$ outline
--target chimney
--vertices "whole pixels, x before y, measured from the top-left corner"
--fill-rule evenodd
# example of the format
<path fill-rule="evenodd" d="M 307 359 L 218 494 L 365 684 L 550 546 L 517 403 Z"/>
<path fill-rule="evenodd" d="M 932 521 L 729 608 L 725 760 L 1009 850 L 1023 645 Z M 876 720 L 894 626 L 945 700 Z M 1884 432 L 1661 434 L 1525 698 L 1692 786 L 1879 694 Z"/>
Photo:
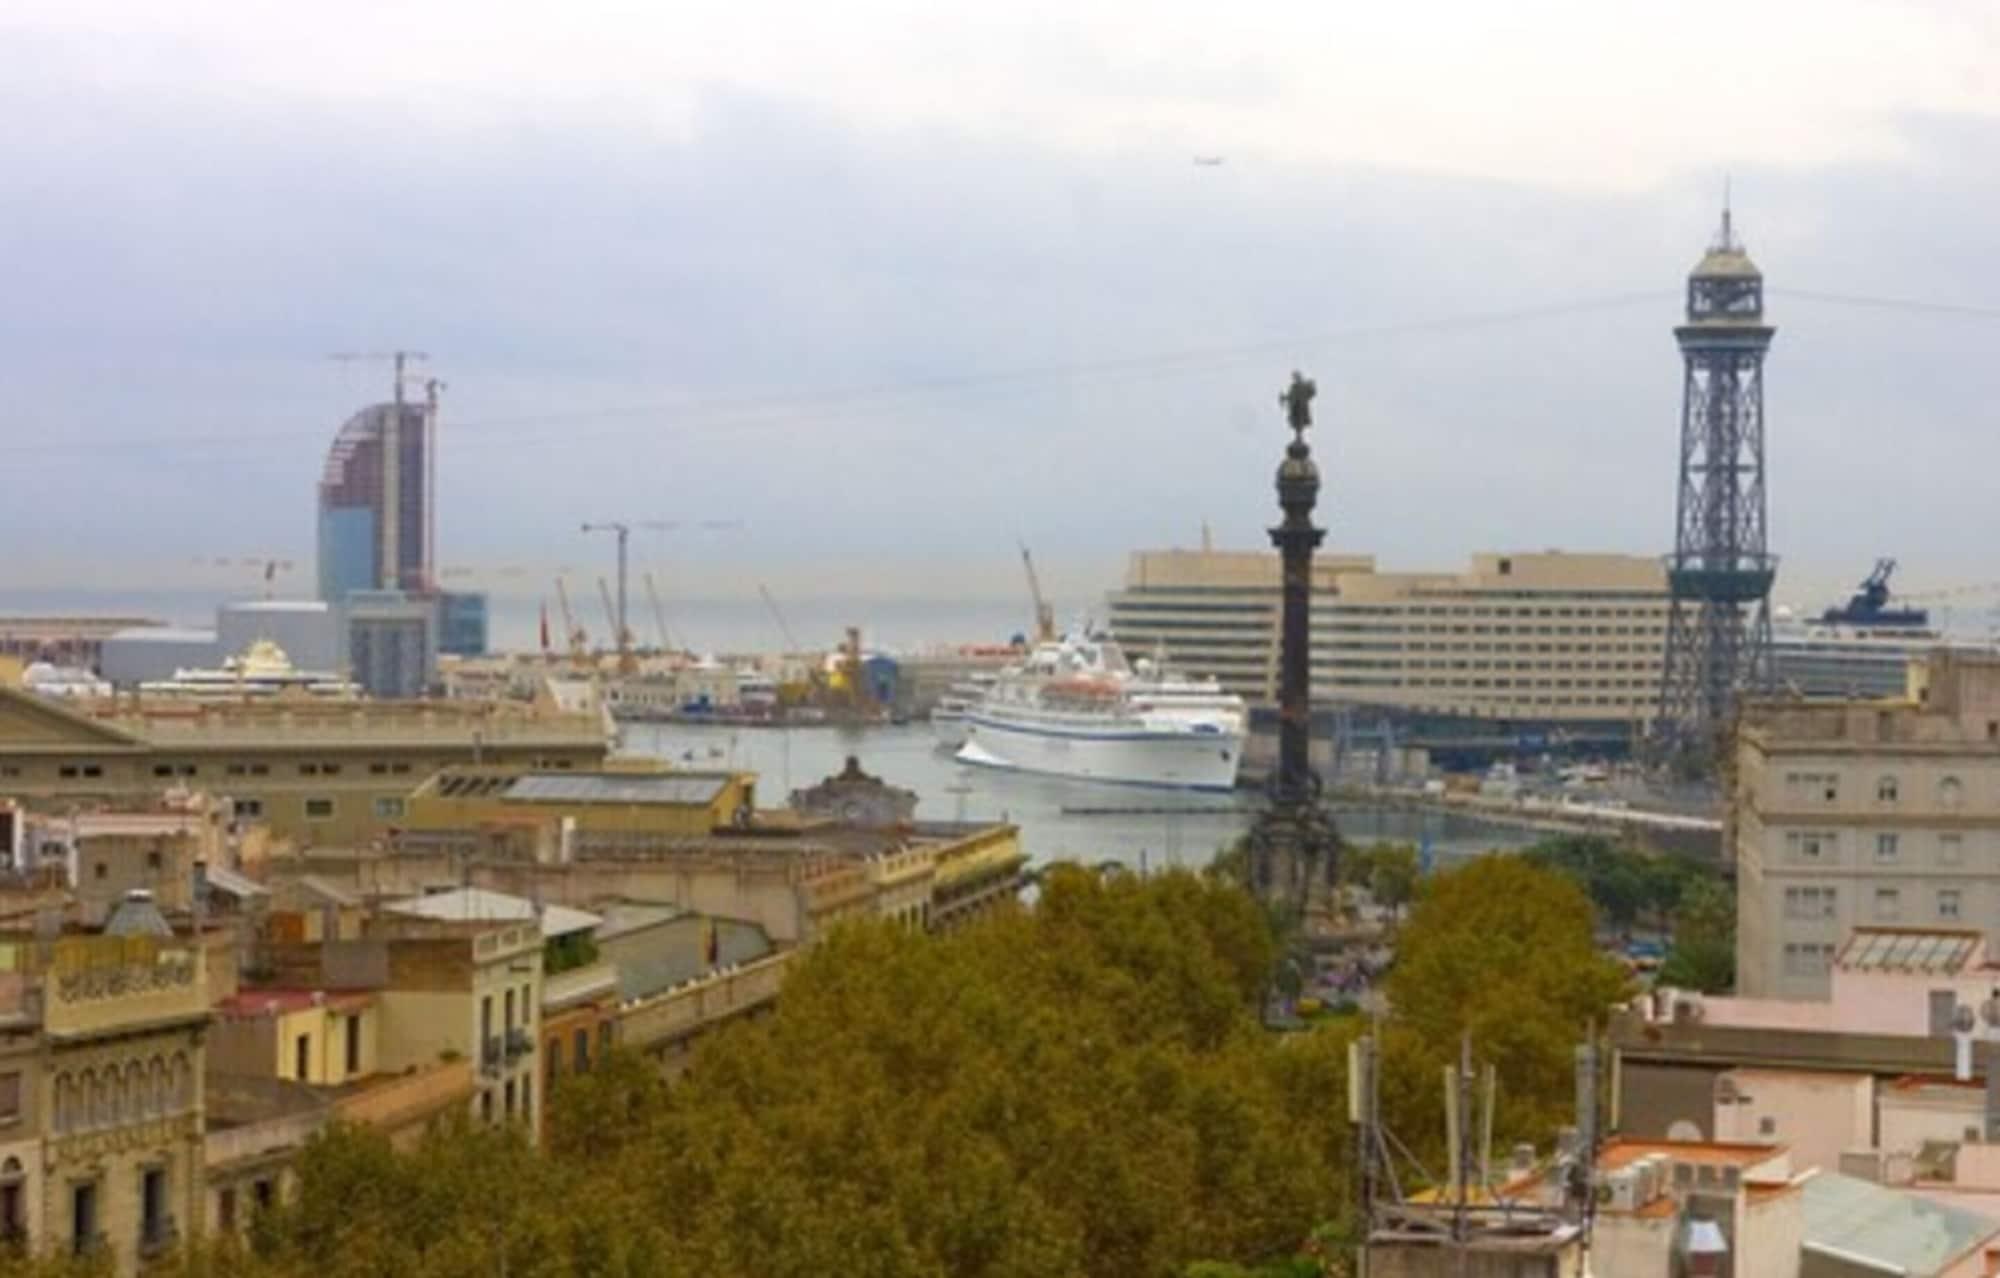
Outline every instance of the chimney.
<path fill-rule="evenodd" d="M 1973 1045 L 1976 1033 L 1976 1024 L 1972 1009 L 1961 1003 L 1956 1009 L 1951 1024 L 1955 1046 L 1954 1067 L 1954 1079 L 1960 1082 L 1970 1082 L 1973 1076 Z"/>

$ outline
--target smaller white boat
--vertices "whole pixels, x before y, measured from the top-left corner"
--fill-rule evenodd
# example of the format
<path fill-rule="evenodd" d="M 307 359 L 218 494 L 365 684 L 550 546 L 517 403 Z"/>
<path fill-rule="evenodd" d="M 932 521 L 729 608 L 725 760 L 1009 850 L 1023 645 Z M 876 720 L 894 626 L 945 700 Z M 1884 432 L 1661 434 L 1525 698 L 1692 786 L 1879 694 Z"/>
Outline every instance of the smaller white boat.
<path fill-rule="evenodd" d="M 998 676 L 997 672 L 981 671 L 973 674 L 966 680 L 954 684 L 941 696 L 929 715 L 934 737 L 938 746 L 955 752 L 966 744 L 968 733 L 968 715 L 989 693 Z"/>

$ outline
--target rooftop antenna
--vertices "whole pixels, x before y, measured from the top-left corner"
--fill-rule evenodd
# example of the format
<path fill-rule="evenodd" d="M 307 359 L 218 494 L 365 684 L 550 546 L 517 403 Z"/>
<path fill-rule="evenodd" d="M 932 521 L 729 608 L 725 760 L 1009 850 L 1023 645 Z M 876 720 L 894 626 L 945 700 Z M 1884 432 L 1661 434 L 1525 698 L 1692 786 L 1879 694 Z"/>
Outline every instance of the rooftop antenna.
<path fill-rule="evenodd" d="M 1731 176 L 1726 174 L 1725 178 L 1721 217 L 1720 237 L 1718 247 L 1725 251 L 1733 251 L 1737 246 L 1733 235 L 1732 218 Z"/>

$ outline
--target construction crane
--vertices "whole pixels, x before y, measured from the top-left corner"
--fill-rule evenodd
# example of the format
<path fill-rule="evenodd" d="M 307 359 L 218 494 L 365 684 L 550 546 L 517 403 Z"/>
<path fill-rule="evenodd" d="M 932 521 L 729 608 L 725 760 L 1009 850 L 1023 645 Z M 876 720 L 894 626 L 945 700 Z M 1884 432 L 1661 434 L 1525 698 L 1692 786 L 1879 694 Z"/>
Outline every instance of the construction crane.
<path fill-rule="evenodd" d="M 581 667 L 587 664 L 587 632 L 576 623 L 563 576 L 557 575 L 555 582 L 564 628 L 565 639 L 574 665 Z"/>
<path fill-rule="evenodd" d="M 671 651 L 673 646 L 652 572 L 648 571 L 643 574 L 643 580 L 657 629 L 662 653 Z"/>
<path fill-rule="evenodd" d="M 629 634 L 620 623 L 622 618 L 614 609 L 609 588 L 605 578 L 600 575 L 597 580 L 597 584 L 608 622 L 620 633 L 618 648 L 618 669 L 621 674 L 631 674 L 636 668 L 636 659 L 633 652 Z"/>
<path fill-rule="evenodd" d="M 759 593 L 775 621 L 786 644 L 788 654 L 794 654 L 801 651 L 773 595 L 764 584 L 760 583 L 758 587 Z"/>
<path fill-rule="evenodd" d="M 615 534 L 617 559 L 617 601 L 615 611 L 610 610 L 608 593 L 606 601 L 619 656 L 620 673 L 630 673 L 637 667 L 632 650 L 632 636 L 628 621 L 629 541 L 633 524 L 621 521 L 587 522 L 580 527 L 584 534 L 605 532 Z"/>
<path fill-rule="evenodd" d="M 1034 606 L 1037 642 L 1052 642 L 1057 638 L 1054 609 L 1044 596 L 1029 549 L 1023 541 L 1020 550 Z"/>

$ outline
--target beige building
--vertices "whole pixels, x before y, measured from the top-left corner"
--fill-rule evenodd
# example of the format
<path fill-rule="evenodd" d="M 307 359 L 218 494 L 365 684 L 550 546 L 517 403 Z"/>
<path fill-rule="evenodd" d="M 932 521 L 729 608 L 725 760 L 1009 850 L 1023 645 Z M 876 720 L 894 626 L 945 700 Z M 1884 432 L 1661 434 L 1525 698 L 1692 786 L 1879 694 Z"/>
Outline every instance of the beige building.
<path fill-rule="evenodd" d="M 1973 929 L 1992 947 L 2000 936 L 2000 722 L 2000 656 L 1944 650 L 1912 665 L 1910 696 L 1893 700 L 1815 704 L 1774 700 L 1747 704 L 1736 737 L 1725 844 L 1736 863 L 1738 888 L 1738 989 L 1751 996 L 1825 998 L 1834 957 L 1857 927 Z"/>
<path fill-rule="evenodd" d="M 205 966 L 194 950 L 169 938 L 150 936 L 77 936 L 49 942 L 19 941 L 0 944 L 0 1007 L 11 1045 L 17 1032 L 36 1035 L 39 1047 L 32 1064 L 18 1052 L 9 1052 L 18 1069 L 0 1075 L 0 1111 L 11 1105 L 10 1139 L 0 1144 L 0 1207 L 17 1214 L 6 1222 L 37 1249 L 72 1254 L 109 1253 L 114 1272 L 128 1275 L 199 1227 L 203 1164 L 204 1031 L 209 1015 Z"/>
<path fill-rule="evenodd" d="M 267 825 L 275 836 L 307 844 L 351 845 L 374 839 L 403 819 L 408 794 L 438 769 L 464 763 L 522 764 L 557 771 L 601 766 L 611 745 L 605 717 L 597 713 L 569 713 L 546 705 L 457 702 L 332 702 L 270 698 L 227 704 L 194 704 L 126 699 L 64 704 L 0 686 L 0 792 L 45 809 L 149 800 L 170 789 L 200 790 L 230 799 L 237 816 Z"/>
<path fill-rule="evenodd" d="M 1316 559 L 1313 570 L 1313 694 L 1323 702 L 1392 706 L 1427 714 L 1485 719 L 1630 725 L 1653 717 L 1659 696 L 1668 602 L 1662 565 L 1651 557 L 1552 552 L 1476 554 L 1467 568 L 1455 573 L 1392 573 L 1378 570 L 1371 556 L 1328 554 Z M 1133 656 L 1161 647 L 1176 664 L 1217 679 L 1255 703 L 1275 702 L 1281 582 L 1275 551 L 1138 551 L 1131 558 L 1125 587 L 1109 596 L 1110 628 Z"/>

